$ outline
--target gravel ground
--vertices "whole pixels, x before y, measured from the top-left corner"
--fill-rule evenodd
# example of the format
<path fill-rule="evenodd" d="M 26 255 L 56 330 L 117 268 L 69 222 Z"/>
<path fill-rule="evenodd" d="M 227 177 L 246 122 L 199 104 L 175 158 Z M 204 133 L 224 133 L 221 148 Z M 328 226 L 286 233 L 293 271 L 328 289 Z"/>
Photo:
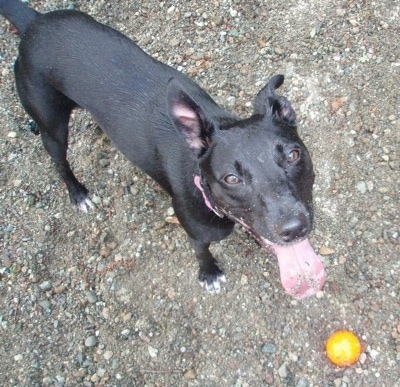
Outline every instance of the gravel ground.
<path fill-rule="evenodd" d="M 70 158 L 74 171 L 90 190 L 97 209 L 83 215 L 70 205 L 66 189 L 59 179 L 21 107 L 15 91 L 12 69 L 19 40 L 6 21 L 0 17 L 0 160 L 0 237 L 2 248 L 0 264 L 0 386 L 298 386 L 399 386 L 400 372 L 400 244 L 399 157 L 400 0 L 358 1 L 345 0 L 209 1 L 116 1 L 90 0 L 74 5 L 133 38 L 150 54 L 190 75 L 224 106 L 242 115 L 250 114 L 254 96 L 271 75 L 282 73 L 287 77 L 282 91 L 292 102 L 298 115 L 301 133 L 312 154 L 317 174 L 315 189 L 316 220 L 312 241 L 326 265 L 327 282 L 321 295 L 298 303 L 283 293 L 275 258 L 261 248 L 239 227 L 232 236 L 212 248 L 227 273 L 228 282 L 219 296 L 206 294 L 197 284 L 197 264 L 182 229 L 175 223 L 169 199 L 156 184 L 125 161 L 85 111 L 76 111 L 71 121 Z M 358 363 L 348 368 L 337 368 L 328 361 L 323 350 L 326 338 L 334 331 L 342 328 L 354 331 L 363 341 L 363 353 Z M 37 10 L 46 11 L 75 6 L 67 0 L 30 1 Z"/>

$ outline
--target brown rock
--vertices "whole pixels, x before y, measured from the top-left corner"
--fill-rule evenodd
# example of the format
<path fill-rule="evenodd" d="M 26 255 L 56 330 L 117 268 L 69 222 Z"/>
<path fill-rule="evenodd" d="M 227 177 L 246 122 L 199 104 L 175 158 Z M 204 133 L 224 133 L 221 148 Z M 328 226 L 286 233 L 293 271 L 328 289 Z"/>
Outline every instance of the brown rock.
<path fill-rule="evenodd" d="M 189 380 L 191 380 L 195 379 L 196 375 L 196 373 L 194 369 L 191 369 L 187 371 L 184 375 L 185 378 Z"/>
<path fill-rule="evenodd" d="M 333 248 L 325 246 L 322 246 L 319 250 L 319 254 L 322 255 L 331 255 L 335 253 L 335 250 Z"/>

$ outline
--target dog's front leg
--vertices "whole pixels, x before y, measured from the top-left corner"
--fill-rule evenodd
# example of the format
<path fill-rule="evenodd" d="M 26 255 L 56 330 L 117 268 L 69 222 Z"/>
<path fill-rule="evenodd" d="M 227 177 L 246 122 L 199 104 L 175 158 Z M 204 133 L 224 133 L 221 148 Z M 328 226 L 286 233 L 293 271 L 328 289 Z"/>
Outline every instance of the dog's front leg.
<path fill-rule="evenodd" d="M 219 267 L 216 259 L 212 255 L 209 249 L 210 243 L 206 243 L 189 237 L 190 242 L 195 251 L 197 259 L 199 263 L 199 279 L 201 286 L 205 288 L 209 293 L 219 293 L 221 288 L 220 282 L 226 282 L 225 276 L 223 272 Z"/>

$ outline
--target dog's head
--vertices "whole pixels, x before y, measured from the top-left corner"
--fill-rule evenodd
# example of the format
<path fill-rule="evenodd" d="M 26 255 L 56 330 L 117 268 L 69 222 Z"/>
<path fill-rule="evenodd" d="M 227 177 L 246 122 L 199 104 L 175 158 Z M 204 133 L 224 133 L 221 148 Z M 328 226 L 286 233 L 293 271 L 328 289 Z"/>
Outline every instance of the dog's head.
<path fill-rule="evenodd" d="M 206 191 L 212 204 L 220 211 L 243 225 L 258 238 L 283 246 L 302 239 L 311 231 L 313 217 L 312 202 L 312 188 L 314 180 L 314 174 L 310 155 L 297 133 L 295 113 L 287 99 L 276 94 L 275 90 L 283 83 L 283 76 L 277 74 L 258 94 L 255 101 L 253 115 L 246 119 L 236 119 L 231 116 L 219 118 L 209 117 L 199 105 L 175 83 L 169 87 L 169 112 L 175 127 L 182 131 L 188 145 L 198 160 Z"/>

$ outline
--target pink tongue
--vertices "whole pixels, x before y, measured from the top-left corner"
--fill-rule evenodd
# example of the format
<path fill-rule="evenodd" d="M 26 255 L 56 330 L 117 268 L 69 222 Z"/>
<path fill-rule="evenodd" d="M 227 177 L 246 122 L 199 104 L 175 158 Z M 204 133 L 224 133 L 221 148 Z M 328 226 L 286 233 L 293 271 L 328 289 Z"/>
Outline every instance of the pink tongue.
<path fill-rule="evenodd" d="M 323 265 L 319 258 L 314 251 L 308 239 L 307 239 L 293 245 L 287 246 L 271 245 L 276 254 L 279 261 L 281 282 L 287 293 L 297 299 L 303 299 L 311 296 L 321 289 L 325 281 L 325 273 Z"/>

